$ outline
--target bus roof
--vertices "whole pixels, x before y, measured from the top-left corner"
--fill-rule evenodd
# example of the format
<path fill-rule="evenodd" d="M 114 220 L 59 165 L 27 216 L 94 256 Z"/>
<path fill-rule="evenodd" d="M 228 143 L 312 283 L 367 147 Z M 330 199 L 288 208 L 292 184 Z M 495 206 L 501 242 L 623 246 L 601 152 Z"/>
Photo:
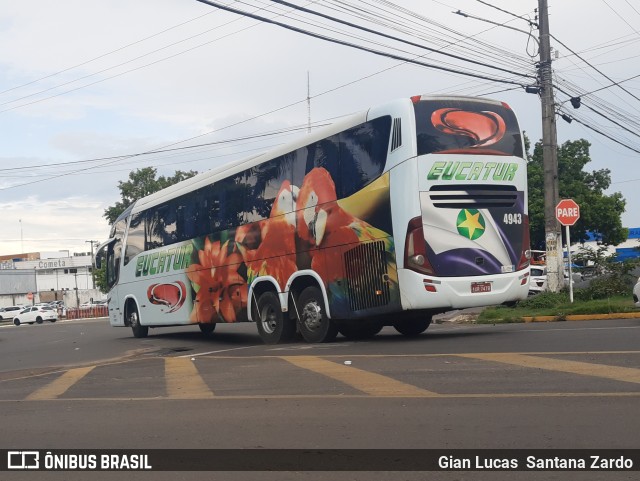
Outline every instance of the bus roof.
<path fill-rule="evenodd" d="M 131 206 L 133 212 L 138 212 L 175 197 L 189 192 L 236 173 L 260 164 L 264 162 L 300 148 L 346 129 L 352 126 L 357 125 L 366 121 L 368 110 L 350 115 L 339 121 L 309 134 L 296 140 L 260 154 L 234 161 L 201 173 L 138 200 Z"/>

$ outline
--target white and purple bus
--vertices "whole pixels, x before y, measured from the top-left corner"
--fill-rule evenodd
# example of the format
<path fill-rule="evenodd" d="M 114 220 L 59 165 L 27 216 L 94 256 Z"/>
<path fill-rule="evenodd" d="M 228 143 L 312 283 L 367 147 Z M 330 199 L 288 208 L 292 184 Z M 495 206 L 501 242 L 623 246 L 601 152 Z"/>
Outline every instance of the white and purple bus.
<path fill-rule="evenodd" d="M 211 334 L 217 323 L 254 322 L 264 343 L 286 342 L 299 332 L 308 343 L 334 340 L 338 332 L 353 339 L 375 335 L 387 324 L 409 337 L 426 331 L 433 315 L 454 309 L 510 303 L 527 297 L 529 286 L 529 226 L 527 210 L 527 178 L 522 135 L 513 111 L 504 103 L 479 98 L 436 96 L 415 96 L 375 107 L 264 154 L 211 170 L 136 201 L 114 222 L 109 239 L 99 247 L 99 257 L 106 259 L 110 324 L 131 327 L 136 337 L 146 337 L 150 327 L 197 324 L 204 333 Z"/>

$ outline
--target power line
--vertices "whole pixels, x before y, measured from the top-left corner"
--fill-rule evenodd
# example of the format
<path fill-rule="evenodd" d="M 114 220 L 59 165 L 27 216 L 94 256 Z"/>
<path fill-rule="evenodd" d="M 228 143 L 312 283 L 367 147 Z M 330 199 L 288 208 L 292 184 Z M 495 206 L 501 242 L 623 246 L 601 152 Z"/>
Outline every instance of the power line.
<path fill-rule="evenodd" d="M 58 75 L 68 71 L 85 65 L 125 49 L 134 45 L 138 44 L 174 29 L 199 19 L 205 16 L 215 13 L 215 11 L 213 11 L 193 18 L 158 32 L 118 48 L 95 57 L 72 66 L 23 84 L 1 91 L 0 90 L 0 95 L 4 93 L 28 86 L 38 82 Z"/>
<path fill-rule="evenodd" d="M 166 149 L 154 150 L 152 154 L 178 151 L 206 146 L 217 145 L 264 137 L 303 130 L 307 128 L 305 125 L 304 127 L 295 127 L 241 137 L 187 146 Z M 18 167 L 0 168 L 0 171 L 12 171 L 28 169 L 45 168 L 51 167 L 66 166 L 77 164 L 97 162 L 107 160 L 113 160 L 124 159 L 141 156 L 151 155 L 147 152 L 138 153 L 124 154 L 116 156 L 104 157 L 89 159 L 55 163 L 45 164 L 29 165 Z M 313 125 L 316 127 L 323 126 L 328 124 Z"/>
<path fill-rule="evenodd" d="M 505 83 L 525 87 L 522 83 L 488 76 L 443 66 L 431 64 L 372 49 L 334 38 L 329 37 L 289 25 L 233 8 L 208 0 L 196 0 L 202 3 L 240 15 L 245 16 L 290 30 L 312 37 L 375 54 L 381 56 L 418 65 L 461 75 L 490 80 L 501 83 Z"/>
<path fill-rule="evenodd" d="M 420 44 L 378 31 L 324 14 L 304 7 L 298 6 L 283 0 L 270 0 L 270 1 L 307 13 L 327 19 L 331 21 L 390 39 L 397 41 L 435 53 L 457 59 L 466 62 L 486 67 L 519 76 L 530 78 L 534 77 L 510 70 L 501 68 L 489 64 L 431 48 Z"/>

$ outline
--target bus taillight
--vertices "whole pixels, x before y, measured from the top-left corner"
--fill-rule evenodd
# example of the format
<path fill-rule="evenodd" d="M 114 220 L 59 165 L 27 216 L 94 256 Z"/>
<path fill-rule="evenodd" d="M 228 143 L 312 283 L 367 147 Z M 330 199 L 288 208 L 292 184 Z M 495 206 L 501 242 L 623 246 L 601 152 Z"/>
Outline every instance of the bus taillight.
<path fill-rule="evenodd" d="M 405 243 L 405 255 L 404 259 L 405 267 L 422 274 L 427 274 L 434 275 L 435 273 L 428 259 L 426 249 L 426 244 L 423 232 L 422 218 L 420 216 L 414 218 L 409 221 Z"/>
<path fill-rule="evenodd" d="M 524 230 L 522 248 L 521 257 L 517 269 L 518 270 L 524 269 L 530 265 L 531 258 L 530 241 L 529 222 L 527 216 L 525 216 L 524 223 Z"/>

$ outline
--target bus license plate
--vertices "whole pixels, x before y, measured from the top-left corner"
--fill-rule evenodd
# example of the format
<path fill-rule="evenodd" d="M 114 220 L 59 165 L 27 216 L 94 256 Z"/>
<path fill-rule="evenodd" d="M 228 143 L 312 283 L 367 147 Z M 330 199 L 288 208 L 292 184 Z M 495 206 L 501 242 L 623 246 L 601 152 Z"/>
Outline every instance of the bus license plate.
<path fill-rule="evenodd" d="M 471 283 L 471 293 L 482 293 L 491 292 L 491 282 L 475 282 Z"/>

